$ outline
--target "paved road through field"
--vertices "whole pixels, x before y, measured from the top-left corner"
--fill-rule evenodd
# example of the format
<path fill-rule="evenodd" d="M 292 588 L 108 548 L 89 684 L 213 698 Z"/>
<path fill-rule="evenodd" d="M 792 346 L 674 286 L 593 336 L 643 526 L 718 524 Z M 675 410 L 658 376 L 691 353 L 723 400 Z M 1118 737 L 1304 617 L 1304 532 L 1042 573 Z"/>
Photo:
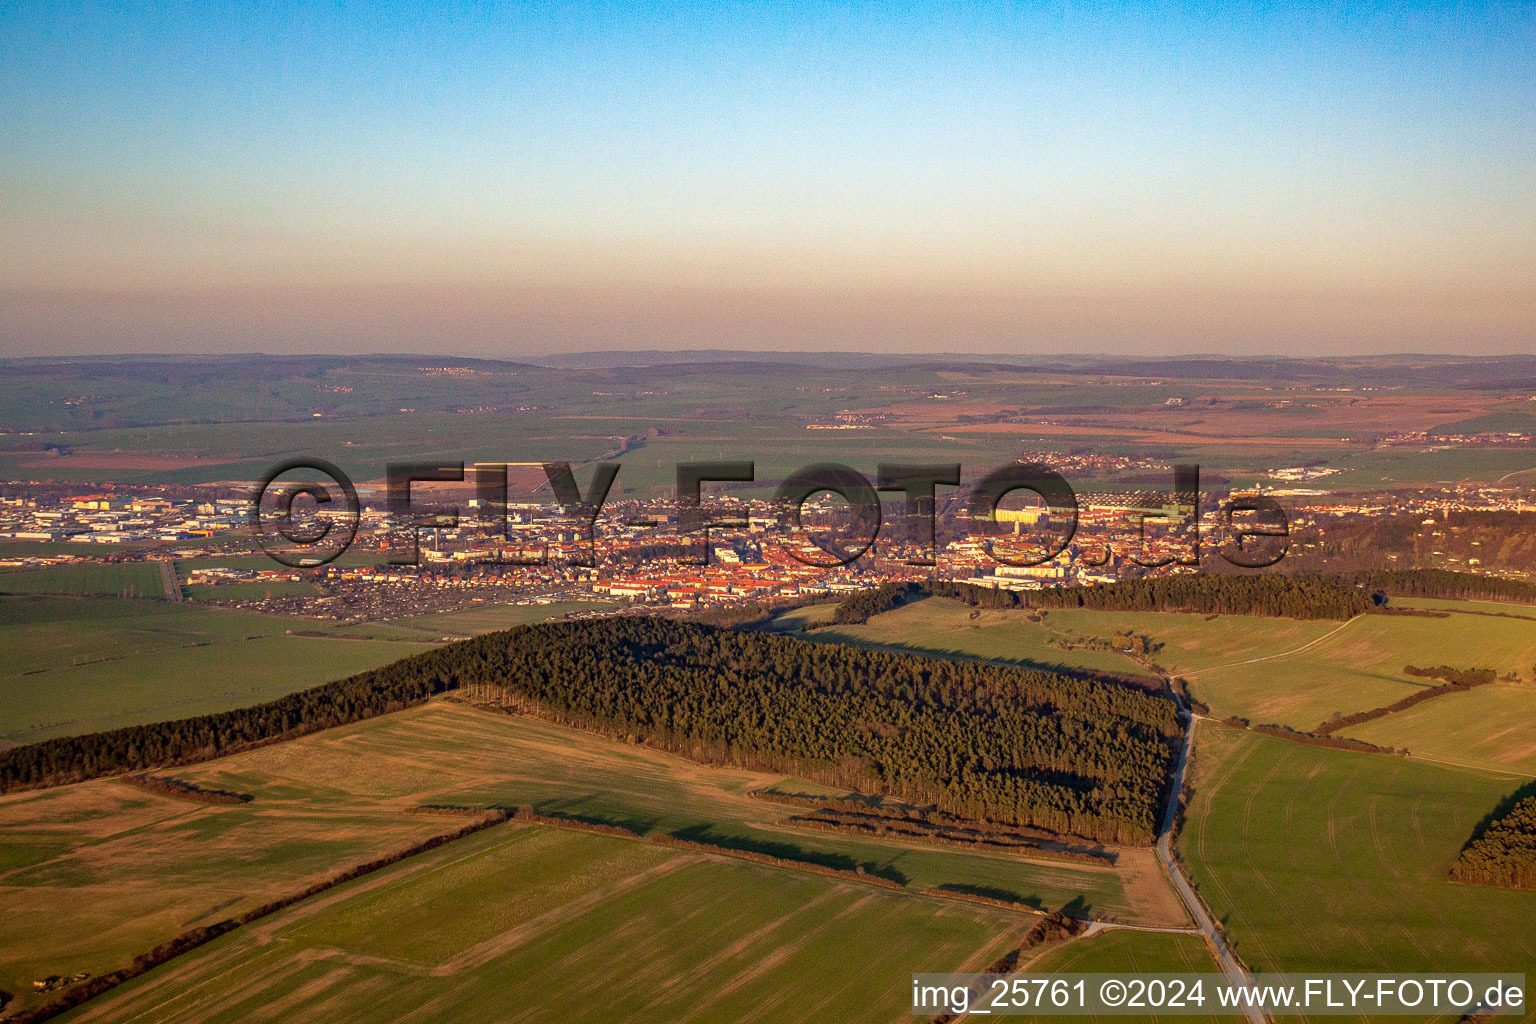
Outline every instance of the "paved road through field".
<path fill-rule="evenodd" d="M 1183 786 L 1183 779 L 1193 742 L 1197 719 L 1184 701 L 1180 700 L 1180 709 L 1186 721 L 1185 731 L 1173 777 L 1169 802 L 1160 828 L 1156 846 L 1157 855 L 1191 917 L 1216 953 L 1220 966 L 1233 986 L 1247 985 L 1249 976 L 1230 949 L 1211 915 L 1183 872 L 1171 849 L 1172 831 Z M 1269 1017 L 1259 1009 L 1247 1009 L 1246 1014 L 1252 1024 L 1266 1024 Z"/>
<path fill-rule="evenodd" d="M 165 596 L 173 602 L 181 603 L 183 599 L 183 594 L 178 580 L 174 561 L 163 561 L 159 564 Z"/>

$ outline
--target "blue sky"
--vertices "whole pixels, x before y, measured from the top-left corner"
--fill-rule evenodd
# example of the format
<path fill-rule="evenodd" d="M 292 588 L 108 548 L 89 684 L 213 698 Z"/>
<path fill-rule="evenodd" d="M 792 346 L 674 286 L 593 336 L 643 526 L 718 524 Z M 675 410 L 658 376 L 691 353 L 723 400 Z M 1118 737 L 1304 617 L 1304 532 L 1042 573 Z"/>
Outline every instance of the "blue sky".
<path fill-rule="evenodd" d="M 1530 351 L 1536 344 L 1536 7 L 1370 6 L 644 5 L 77 5 L 0 3 L 0 247 L 21 257 L 0 263 L 0 351 L 446 349 L 495 354 L 637 345 L 999 351 Z"/>

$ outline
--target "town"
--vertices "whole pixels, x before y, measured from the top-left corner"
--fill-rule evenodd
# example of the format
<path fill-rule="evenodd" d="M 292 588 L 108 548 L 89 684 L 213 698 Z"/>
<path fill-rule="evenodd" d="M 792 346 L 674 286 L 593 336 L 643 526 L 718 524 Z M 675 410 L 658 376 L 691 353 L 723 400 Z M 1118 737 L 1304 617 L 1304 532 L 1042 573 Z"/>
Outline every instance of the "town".
<path fill-rule="evenodd" d="M 364 622 L 476 605 L 598 600 L 618 605 L 693 611 L 801 603 L 896 581 L 942 579 L 1007 590 L 1099 585 L 1123 579 L 1196 571 L 1195 543 L 1206 556 L 1232 542 L 1234 524 L 1227 505 L 1258 497 L 1283 503 L 1289 538 L 1269 537 L 1271 550 L 1300 556 L 1320 549 L 1349 522 L 1376 523 L 1387 509 L 1422 522 L 1425 535 L 1441 535 L 1446 514 L 1531 511 L 1529 491 L 1483 484 L 1359 495 L 1280 485 L 1202 493 L 1198 519 L 1173 491 L 1093 490 L 1079 494 L 1075 522 L 1042 505 L 997 509 L 988 530 L 970 520 L 957 491 L 940 496 L 933 511 L 934 542 L 899 535 L 900 509 L 887 509 L 887 528 L 841 563 L 826 542 L 849 508 L 824 492 L 805 503 L 797 524 L 786 523 L 784 507 L 769 499 L 709 495 L 704 537 L 679 530 L 684 511 L 675 498 L 615 501 L 589 522 L 551 500 L 514 502 L 489 510 L 480 498 L 466 498 L 458 525 L 422 527 L 419 513 L 401 514 L 375 493 L 363 500 L 356 538 L 342 557 L 323 565 L 289 566 L 265 558 L 251 527 L 249 487 L 141 485 L 94 492 L 53 484 L 0 498 L 0 539 L 15 541 L 0 567 L 21 568 L 80 563 L 162 562 L 168 599 L 196 591 L 199 601 L 331 621 Z M 1437 550 L 1427 552 L 1445 567 L 1487 569 L 1517 578 L 1532 575 L 1526 565 L 1483 566 L 1477 557 Z M 1060 542 L 1071 526 L 1070 542 L 1046 561 L 1026 565 Z M 1289 470 L 1272 474 L 1279 485 L 1294 480 Z"/>

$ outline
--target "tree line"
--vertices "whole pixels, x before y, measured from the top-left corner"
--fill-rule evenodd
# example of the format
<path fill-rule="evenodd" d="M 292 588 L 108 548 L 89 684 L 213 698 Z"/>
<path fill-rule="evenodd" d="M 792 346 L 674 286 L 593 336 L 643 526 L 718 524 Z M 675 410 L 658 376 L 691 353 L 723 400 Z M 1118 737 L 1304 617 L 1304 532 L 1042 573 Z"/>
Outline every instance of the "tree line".
<path fill-rule="evenodd" d="M 144 774 L 123 777 L 120 781 L 147 791 L 170 797 L 194 802 L 218 805 L 233 805 L 251 802 L 254 798 L 251 794 L 207 788 L 175 777 Z"/>
<path fill-rule="evenodd" d="M 1450 872 L 1452 881 L 1530 889 L 1536 888 L 1536 795 L 1517 800 L 1506 813 L 1494 820 L 1464 848 Z"/>
<path fill-rule="evenodd" d="M 1407 664 L 1404 669 L 1405 674 L 1422 678 L 1437 678 L 1445 681 L 1442 685 L 1417 691 L 1388 705 L 1346 715 L 1337 715 L 1315 727 L 1314 733 L 1323 736 L 1407 709 L 1425 701 L 1452 693 L 1461 692 L 1494 682 L 1497 676 L 1494 669 L 1457 669 L 1446 666 L 1422 668 Z"/>
<path fill-rule="evenodd" d="M 1322 733 L 1300 731 L 1284 725 L 1264 723 L 1254 724 L 1239 716 L 1231 716 L 1222 720 L 1223 724 L 1236 729 L 1246 730 L 1273 737 L 1303 744 L 1366 753 L 1397 754 L 1406 755 L 1408 751 L 1377 745 L 1361 740 Z"/>
<path fill-rule="evenodd" d="M 925 592 L 985 608 L 1074 608 L 1111 611 L 1148 611 L 1246 615 L 1308 619 L 1348 619 L 1371 608 L 1369 593 L 1337 577 L 1321 576 L 1288 577 L 1275 574 L 1253 575 L 1185 573 L 1170 576 L 1122 581 L 1098 586 L 1051 588 L 1029 591 L 1012 591 L 950 581 L 938 581 L 920 585 Z"/>
<path fill-rule="evenodd" d="M 1110 611 L 1146 611 L 1343 620 L 1373 609 L 1390 596 L 1489 600 L 1536 603 L 1536 584 L 1468 573 L 1434 569 L 1359 571 L 1342 574 L 1312 573 L 1302 575 L 1181 573 L 1176 575 L 1122 581 L 1091 587 L 1064 587 L 1025 591 L 1007 590 L 954 581 L 890 583 L 852 595 L 841 602 L 832 617 L 835 624 L 857 624 L 913 598 L 930 595 L 951 598 L 971 606 L 990 609 L 1035 609 L 1074 608 Z"/>
<path fill-rule="evenodd" d="M 1378 590 L 1390 596 L 1536 603 L 1536 584 L 1493 576 L 1439 569 L 1358 571 L 1340 576 L 1343 581 L 1368 590 Z"/>
<path fill-rule="evenodd" d="M 308 733 L 409 707 L 457 684 L 452 679 L 417 671 L 413 664 L 422 657 L 417 655 L 385 667 L 240 709 L 77 736 L 61 737 L 0 751 L 0 792 L 80 781 L 101 776 L 207 760 L 269 742 L 294 738 Z"/>
<path fill-rule="evenodd" d="M 884 583 L 874 588 L 860 591 L 840 602 L 835 609 L 831 621 L 838 625 L 861 624 L 873 616 L 892 610 L 907 600 L 924 592 L 925 588 L 914 582 Z"/>

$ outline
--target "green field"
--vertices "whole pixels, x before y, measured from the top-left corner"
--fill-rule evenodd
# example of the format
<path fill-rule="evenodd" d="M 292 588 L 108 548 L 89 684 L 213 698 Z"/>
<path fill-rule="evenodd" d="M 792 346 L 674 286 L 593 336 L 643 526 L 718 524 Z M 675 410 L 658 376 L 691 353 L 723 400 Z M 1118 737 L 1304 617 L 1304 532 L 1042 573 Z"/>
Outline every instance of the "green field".
<path fill-rule="evenodd" d="M 0 594 L 56 594 L 156 598 L 168 597 L 159 563 L 137 562 L 124 564 L 84 563 L 60 565 L 40 569 L 0 570 Z"/>
<path fill-rule="evenodd" d="M 1217 971 L 1216 963 L 1203 938 L 1198 935 L 1112 930 L 1073 940 L 1063 945 L 1049 946 L 1019 969 L 1032 974 L 1131 973 L 1185 973 L 1208 974 Z M 1044 1021 L 1062 1024 L 1091 1021 L 1112 1022 L 1128 1018 L 1105 1016 L 1076 1017 L 1052 1015 L 1033 1017 L 1018 1017 L 1010 1019 Z M 1147 1017 L 1162 1022 L 1200 1022 L 1237 1019 L 1232 1017 L 1190 1016 L 1161 1013 Z M 1207 990 L 1202 992 L 1209 1004 L 1217 998 Z"/>
<path fill-rule="evenodd" d="M 182 590 L 188 600 L 211 602 L 232 601 L 259 601 L 271 598 L 293 596 L 312 596 L 321 592 L 315 584 L 304 581 L 271 580 L 267 581 L 245 581 L 232 583 L 183 585 Z"/>
<path fill-rule="evenodd" d="M 323 879 L 340 867 L 368 860 L 453 827 L 441 817 L 401 814 L 397 807 L 338 801 L 325 805 L 270 800 L 241 806 L 209 806 L 153 795 L 109 780 L 0 797 L 0 989 L 17 994 L 21 1003 L 42 1001 L 32 994 L 31 980 L 53 974 L 105 973 L 188 928 L 207 925 Z"/>
<path fill-rule="evenodd" d="M 885 893 L 868 887 L 750 864 L 699 858 L 624 840 L 508 825 L 423 856 L 218 941 L 101 999 L 82 1017 L 105 1022 L 152 1018 L 164 1024 L 245 1020 L 291 1010 L 311 1021 L 365 1022 L 407 1019 L 615 1021 L 888 1021 L 900 1015 L 909 1000 L 911 963 L 954 969 L 986 963 L 1027 925 L 1008 912 Z"/>
<path fill-rule="evenodd" d="M 1438 681 L 1408 676 L 1402 671 L 1407 664 L 1423 667 L 1490 668 L 1528 678 L 1536 659 L 1536 618 L 1507 618 L 1465 613 L 1472 606 L 1450 601 L 1433 601 L 1432 606 L 1457 610 L 1445 618 L 1365 615 L 1345 625 L 1329 624 L 1327 637 L 1289 654 L 1200 670 L 1192 676 L 1192 691 L 1209 705 L 1217 716 L 1237 715 L 1258 722 L 1273 722 L 1308 731 L 1333 715 L 1384 706 Z"/>
<path fill-rule="evenodd" d="M 1085 636 L 1106 638 L 1128 629 L 1165 645 L 1149 658 L 1173 674 L 1187 674 L 1278 655 L 1317 640 L 1338 627 L 1340 623 L 1246 616 L 1205 616 L 1196 614 L 1153 612 L 1119 612 L 1073 609 L 1047 609 L 1042 622 L 1031 622 L 1023 610 L 978 610 L 953 600 L 928 597 L 872 617 L 865 625 L 821 627 L 807 634 L 810 638 L 902 648 L 938 654 L 978 657 L 1036 667 L 1066 667 L 1127 674 L 1145 674 L 1143 667 L 1113 651 L 1064 650 L 1047 642 Z M 815 605 L 781 614 L 774 622 L 786 631 L 829 620 L 835 605 Z"/>
<path fill-rule="evenodd" d="M 1364 490 L 1397 486 L 1407 483 L 1451 483 L 1469 480 L 1493 481 L 1507 474 L 1536 468 L 1536 459 L 1529 449 L 1503 448 L 1498 449 L 1457 447 L 1437 451 L 1377 450 L 1349 455 L 1331 462 L 1340 472 L 1327 478 L 1325 484 L 1328 488 L 1344 490 Z"/>
<path fill-rule="evenodd" d="M 954 600 L 931 598 L 915 601 L 876 616 L 861 625 L 823 626 L 806 635 L 816 641 L 891 648 L 921 653 L 982 658 L 1037 669 L 1078 669 L 1117 674 L 1146 674 L 1144 669 L 1113 651 L 1067 650 L 1049 645 L 1048 640 L 1061 634 L 1052 630 L 1054 613 L 1047 617 L 1048 626 L 1030 622 L 1022 612 L 976 610 Z M 816 606 L 796 612 L 790 621 L 821 621 L 831 606 Z"/>
<path fill-rule="evenodd" d="M 477 634 L 577 612 L 609 608 L 605 602 L 568 602 L 543 605 L 491 605 L 382 623 L 342 625 L 235 610 L 144 600 L 33 595 L 0 598 L 0 742 L 26 742 L 241 707 L 389 663 L 457 635 Z M 160 585 L 157 565 L 87 567 L 148 570 Z M 238 587 L 209 588 L 219 598 L 233 598 Z"/>
<path fill-rule="evenodd" d="M 421 644 L 289 635 L 289 631 L 324 631 L 323 625 L 295 619 L 142 600 L 37 596 L 0 598 L 0 741 L 21 742 L 193 715 L 251 704 L 381 665 L 426 648 Z"/>
<path fill-rule="evenodd" d="M 179 772 L 216 788 L 324 800 L 367 794 L 383 799 L 481 806 L 532 804 L 542 812 L 620 824 L 650 834 L 677 833 L 771 852 L 777 844 L 848 868 L 860 863 L 919 889 L 942 884 L 987 886 L 1040 906 L 1057 907 L 1075 901 L 1097 915 L 1164 922 L 1169 912 L 1139 878 L 1130 893 L 1117 873 L 1106 869 L 806 832 L 775 823 L 794 812 L 781 805 L 746 798 L 746 791 L 772 784 L 782 776 L 706 767 L 641 747 L 614 742 L 529 719 L 465 709 L 460 705 L 438 702 L 426 707 Z M 1125 861 L 1138 865 L 1148 851 L 1130 851 Z"/>
<path fill-rule="evenodd" d="M 836 611 L 836 603 L 829 602 L 818 604 L 812 604 L 790 609 L 775 615 L 768 628 L 778 632 L 794 633 L 829 624 Z"/>
<path fill-rule="evenodd" d="M 1347 623 L 1240 616 L 1065 610 L 1049 610 L 1042 623 L 1030 622 L 1022 611 L 983 611 L 973 620 L 973 609 L 954 601 L 934 598 L 916 601 L 854 626 L 823 626 L 806 634 L 810 639 L 1002 661 L 1034 668 L 1145 673 L 1137 664 L 1113 651 L 1064 651 L 1047 643 L 1051 637 L 1110 636 L 1127 628 L 1164 645 L 1149 657 L 1165 669 L 1188 679 L 1193 693 L 1219 717 L 1236 716 L 1310 731 L 1330 717 L 1385 705 L 1438 682 L 1404 674 L 1405 665 L 1492 668 L 1528 679 L 1536 658 L 1536 618 L 1523 606 L 1443 600 L 1398 601 L 1393 604 L 1450 611 L 1449 617 L 1367 615 Z M 1346 731 L 1346 735 L 1440 759 L 1530 774 L 1536 765 L 1536 688 L 1524 681 L 1441 698 Z M 788 631 L 828 619 L 833 605 L 819 605 L 782 614 L 774 625 Z"/>
<path fill-rule="evenodd" d="M 1158 933 L 1127 930 L 1108 930 L 1060 945 L 1047 947 L 1040 955 L 1027 963 L 1029 973 L 1160 972 L 1179 972 L 1202 973 L 1217 970 L 1216 963 L 1203 938 L 1196 934 Z"/>
<path fill-rule="evenodd" d="M 679 857 L 680 893 L 669 888 L 624 890 L 638 905 L 604 903 L 604 912 L 582 917 L 580 948 L 611 932 L 641 943 L 632 959 L 603 955 L 640 969 L 646 950 L 664 941 L 636 924 L 659 912 L 695 928 L 692 900 L 707 900 L 714 910 L 780 907 L 788 892 L 869 910 L 870 928 L 907 936 L 879 959 L 909 973 L 912 963 L 960 964 L 1002 933 L 992 926 L 966 934 L 966 950 L 949 946 L 950 929 L 981 921 L 1033 923 L 1027 915 L 916 895 L 933 884 L 983 885 L 1047 907 L 1071 904 L 1095 915 L 1178 925 L 1178 912 L 1147 851 L 1126 851 L 1116 870 L 809 832 L 778 823 L 791 810 L 744 796 L 748 790 L 778 783 L 799 792 L 805 785 L 781 776 L 713 768 L 547 724 L 440 702 L 174 771 L 174 775 L 205 786 L 253 794 L 255 801 L 239 806 L 204 806 L 152 795 L 106 780 L 0 798 L 0 989 L 27 993 L 33 976 L 109 969 L 186 928 L 219 920 L 409 841 L 459 826 L 462 817 L 406 813 L 424 804 L 535 804 L 541 811 L 623 823 L 648 834 L 677 833 L 721 845 L 853 867 L 904 880 L 911 895 L 713 856 L 702 859 L 669 848 L 548 829 L 497 828 L 468 843 L 514 841 L 541 858 L 493 869 L 456 868 L 434 881 L 358 903 L 350 916 L 315 925 L 326 946 L 344 946 L 353 955 L 433 964 L 521 925 L 541 898 L 554 908 L 584 884 Z M 728 917 L 713 932 L 751 948 L 754 919 Z M 442 851 L 445 867 L 476 846 L 455 844 Z M 826 937 L 837 944 L 858 938 L 837 926 Z M 427 922 L 421 926 L 380 928 L 381 921 Z M 531 946 L 516 955 L 542 956 Z"/>
<path fill-rule="evenodd" d="M 1536 893 L 1451 884 L 1445 875 L 1476 824 L 1516 787 L 1515 780 L 1390 756 L 1350 753 L 1302 745 L 1207 723 L 1198 728 L 1192 795 L 1178 853 L 1248 967 L 1262 971 L 1536 971 Z"/>
<path fill-rule="evenodd" d="M 1393 714 L 1344 730 L 1341 734 L 1396 749 L 1408 749 L 1416 757 L 1451 763 L 1479 766 L 1536 778 L 1536 685 L 1496 683 L 1463 692 L 1445 695 Z"/>
<path fill-rule="evenodd" d="M 612 601 L 560 601 L 546 604 L 484 604 L 449 612 L 433 613 L 388 621 L 389 626 L 436 637 L 449 635 L 472 636 L 562 617 L 568 614 L 609 610 L 616 606 Z"/>
<path fill-rule="evenodd" d="M 1107 635 L 1127 628 L 1165 645 L 1149 657 L 1169 672 L 1184 675 L 1253 659 L 1273 657 L 1318 639 L 1339 625 L 1334 622 L 1237 615 L 1210 616 L 1186 613 L 1150 612 L 1114 612 L 1073 609 L 1049 610 L 1045 621 L 1054 628 L 1080 634 Z"/>

